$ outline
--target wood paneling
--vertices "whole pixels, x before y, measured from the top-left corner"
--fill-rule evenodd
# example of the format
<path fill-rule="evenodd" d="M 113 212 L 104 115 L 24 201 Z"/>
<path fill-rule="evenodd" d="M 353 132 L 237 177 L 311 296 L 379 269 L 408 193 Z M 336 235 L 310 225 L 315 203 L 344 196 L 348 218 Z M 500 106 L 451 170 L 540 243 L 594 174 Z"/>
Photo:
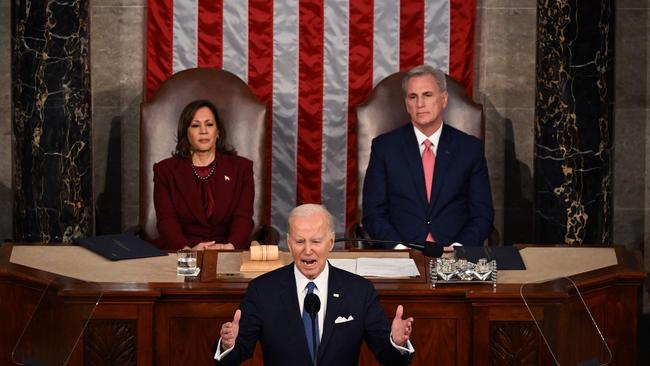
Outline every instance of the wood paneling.
<path fill-rule="evenodd" d="M 161 283 L 139 284 L 101 283 L 103 294 L 81 342 L 72 355 L 69 365 L 96 364 L 178 365 L 182 364 L 212 365 L 212 344 L 217 340 L 221 323 L 231 320 L 247 287 L 247 280 L 233 277 L 217 278 L 215 270 L 203 270 L 199 280 L 188 280 L 184 283 Z M 554 363 L 521 297 L 518 285 L 499 285 L 495 288 L 488 284 L 440 285 L 433 289 L 426 275 L 420 279 L 374 281 L 387 317 L 392 318 L 399 303 L 405 307 L 405 316 L 415 317 L 412 340 L 416 350 L 412 365 L 490 365 L 505 364 L 544 365 Z M 580 289 L 613 354 L 612 365 L 632 365 L 636 363 L 638 292 L 645 275 L 637 254 L 616 248 L 619 265 L 571 277 Z M 598 349 L 597 341 L 589 327 L 590 320 L 579 297 L 570 291 L 541 291 L 528 294 L 528 304 L 543 328 L 558 336 L 551 342 L 559 354 L 565 356 L 577 349 L 587 352 Z M 58 276 L 10 263 L 8 259 L 12 246 L 4 245 L 0 250 L 0 314 L 5 314 L 0 335 L 0 349 L 11 350 L 25 325 L 45 285 Z M 88 294 L 74 286 L 54 295 L 82 301 Z M 202 259 L 204 268 L 215 268 L 217 252 L 206 252 Z M 360 365 L 376 365 L 374 358 L 364 345 L 360 359 Z M 259 345 L 255 354 L 245 365 L 262 365 L 262 356 Z M 10 356 L 4 351 L 0 356 L 0 364 L 10 364 Z M 421 265 L 425 260 L 415 252 L 414 259 Z"/>

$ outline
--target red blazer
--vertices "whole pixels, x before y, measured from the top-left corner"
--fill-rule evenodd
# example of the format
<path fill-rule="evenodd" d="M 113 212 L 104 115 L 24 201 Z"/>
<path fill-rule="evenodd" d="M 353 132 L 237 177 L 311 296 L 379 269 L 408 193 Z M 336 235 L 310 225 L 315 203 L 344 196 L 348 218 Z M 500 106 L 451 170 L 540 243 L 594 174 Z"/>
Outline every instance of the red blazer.
<path fill-rule="evenodd" d="M 161 236 L 154 242 L 163 249 L 179 249 L 185 246 L 193 246 L 201 242 L 214 240 L 218 243 L 232 243 L 237 249 L 247 249 L 250 245 L 249 238 L 253 228 L 253 213 L 254 191 L 252 161 L 239 156 L 218 154 L 214 173 L 207 181 L 206 189 L 211 188 L 214 199 L 214 211 L 210 219 L 206 218 L 202 203 L 198 179 L 194 176 L 190 160 L 177 157 L 172 157 L 154 164 L 154 202 L 157 219 L 157 227 Z"/>

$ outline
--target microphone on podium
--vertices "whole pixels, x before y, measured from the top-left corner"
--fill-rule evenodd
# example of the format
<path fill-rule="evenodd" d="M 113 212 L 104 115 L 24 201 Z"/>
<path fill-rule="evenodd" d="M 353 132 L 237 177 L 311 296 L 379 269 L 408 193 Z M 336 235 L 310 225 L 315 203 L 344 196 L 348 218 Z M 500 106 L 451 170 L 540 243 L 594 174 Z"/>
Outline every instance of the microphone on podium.
<path fill-rule="evenodd" d="M 304 302 L 304 309 L 309 315 L 311 319 L 312 341 L 313 346 L 314 364 L 316 366 L 317 362 L 318 348 L 318 344 L 316 338 L 319 335 L 316 335 L 316 327 L 315 323 L 317 314 L 320 309 L 321 305 L 319 297 L 315 293 L 310 293 L 305 296 Z"/>
<path fill-rule="evenodd" d="M 424 256 L 429 257 L 441 257 L 444 250 L 444 246 L 438 243 L 428 241 L 422 242 L 411 242 L 395 240 L 364 239 L 362 238 L 337 238 L 333 241 L 338 242 L 355 242 L 359 241 L 364 242 L 382 244 L 400 244 L 412 249 L 418 250 L 422 252 Z"/>

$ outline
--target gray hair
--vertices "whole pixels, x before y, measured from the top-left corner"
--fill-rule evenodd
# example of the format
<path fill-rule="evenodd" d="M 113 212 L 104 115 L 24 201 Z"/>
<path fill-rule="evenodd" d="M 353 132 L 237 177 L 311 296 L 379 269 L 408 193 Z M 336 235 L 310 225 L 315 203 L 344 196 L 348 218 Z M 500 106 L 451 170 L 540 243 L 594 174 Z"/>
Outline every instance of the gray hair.
<path fill-rule="evenodd" d="M 429 65 L 424 64 L 415 67 L 406 72 L 405 76 L 402 80 L 402 87 L 404 95 L 406 96 L 408 83 L 411 78 L 428 75 L 432 76 L 436 82 L 440 92 L 444 92 L 448 90 L 447 89 L 446 76 L 444 72 Z"/>
<path fill-rule="evenodd" d="M 333 218 L 331 214 L 323 205 L 317 204 L 304 204 L 294 208 L 290 213 L 288 219 L 288 232 L 291 232 L 291 222 L 294 217 L 305 217 L 314 216 L 318 214 L 321 214 L 325 216 L 328 231 L 334 234 L 334 222 Z"/>

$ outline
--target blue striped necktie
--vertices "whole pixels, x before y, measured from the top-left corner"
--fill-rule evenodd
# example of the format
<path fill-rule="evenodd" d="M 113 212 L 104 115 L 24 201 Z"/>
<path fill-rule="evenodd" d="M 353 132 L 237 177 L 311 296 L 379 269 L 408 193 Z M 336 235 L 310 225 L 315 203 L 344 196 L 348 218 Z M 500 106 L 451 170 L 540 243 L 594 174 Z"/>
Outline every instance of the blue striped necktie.
<path fill-rule="evenodd" d="M 310 316 L 308 312 L 303 307 L 303 315 L 302 313 L 303 323 L 307 340 L 308 348 L 313 361 L 315 360 L 313 340 L 312 333 L 312 321 Z M 320 342 L 318 314 L 314 321 L 315 326 L 316 342 L 318 348 Z M 308 290 L 307 294 L 312 294 L 316 286 L 314 282 L 310 282 L 306 285 Z"/>

